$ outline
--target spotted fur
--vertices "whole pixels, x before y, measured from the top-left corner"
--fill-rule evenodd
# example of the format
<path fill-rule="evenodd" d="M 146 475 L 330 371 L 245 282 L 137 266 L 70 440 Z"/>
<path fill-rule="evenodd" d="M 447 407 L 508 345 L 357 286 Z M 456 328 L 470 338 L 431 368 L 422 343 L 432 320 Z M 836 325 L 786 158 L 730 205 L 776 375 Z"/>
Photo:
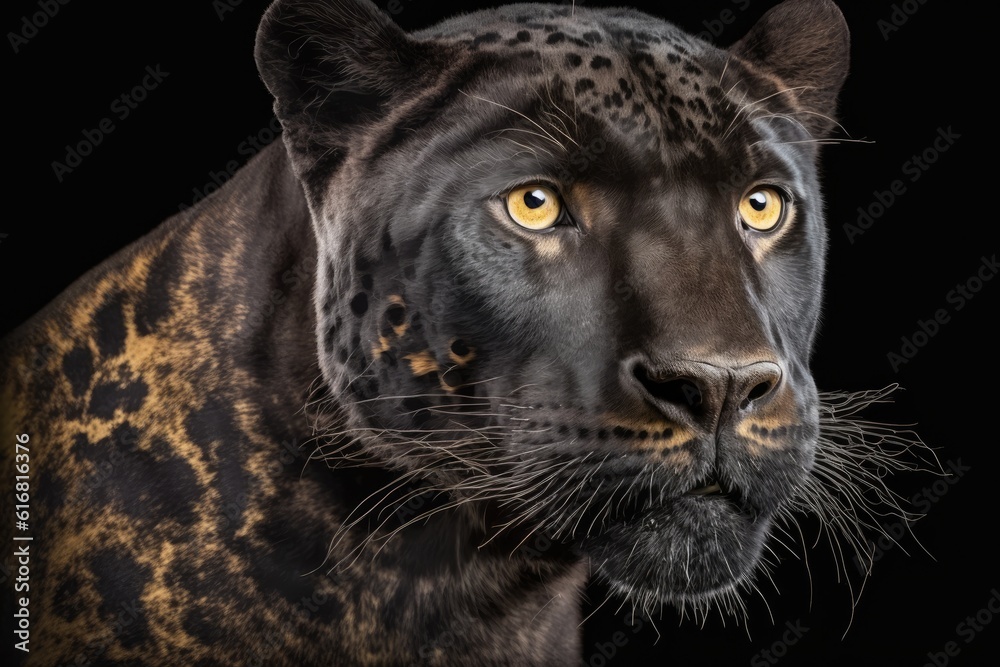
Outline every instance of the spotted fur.
<path fill-rule="evenodd" d="M 789 0 L 767 14 L 747 37 L 724 51 L 661 20 L 632 10 L 522 4 L 475 12 L 407 36 L 368 1 L 277 1 L 264 15 L 255 57 L 284 129 L 284 143 L 267 148 L 220 191 L 95 268 L 3 342 L 3 441 L 28 432 L 32 448 L 33 650 L 25 664 L 370 665 L 575 664 L 580 660 L 580 596 L 592 572 L 643 611 L 661 604 L 733 604 L 740 586 L 750 586 L 772 524 L 783 512 L 801 508 L 820 450 L 820 401 L 808 367 L 820 309 L 826 235 L 817 169 L 818 145 L 829 135 L 847 62 L 847 32 L 838 9 L 827 0 Z M 506 216 L 501 199 L 512 187 L 532 181 L 556 186 L 573 219 L 548 233 L 528 232 Z M 756 237 L 737 222 L 740 197 L 763 182 L 787 189 L 792 212 L 776 232 Z"/>

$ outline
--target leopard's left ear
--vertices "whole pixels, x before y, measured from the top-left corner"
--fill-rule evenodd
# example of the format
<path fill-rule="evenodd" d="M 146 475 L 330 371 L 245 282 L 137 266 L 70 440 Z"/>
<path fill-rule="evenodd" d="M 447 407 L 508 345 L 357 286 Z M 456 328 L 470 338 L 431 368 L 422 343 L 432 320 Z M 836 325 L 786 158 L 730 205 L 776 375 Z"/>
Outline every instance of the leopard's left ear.
<path fill-rule="evenodd" d="M 834 123 L 837 97 L 847 75 L 850 57 L 850 35 L 845 19 L 839 8 L 831 0 L 787 0 L 768 11 L 742 39 L 729 48 L 730 52 L 780 78 L 784 87 L 804 112 L 798 118 L 816 138 L 828 135 Z"/>
<path fill-rule="evenodd" d="M 400 99 L 426 83 L 426 77 L 441 65 L 441 53 L 432 45 L 413 39 L 369 0 L 274 0 L 263 17 L 256 36 L 255 57 L 260 75 L 275 99 L 274 110 L 283 127 L 285 140 L 297 175 L 305 180 L 331 170 L 347 152 L 358 146 L 357 138 L 362 126 L 379 120 Z"/>

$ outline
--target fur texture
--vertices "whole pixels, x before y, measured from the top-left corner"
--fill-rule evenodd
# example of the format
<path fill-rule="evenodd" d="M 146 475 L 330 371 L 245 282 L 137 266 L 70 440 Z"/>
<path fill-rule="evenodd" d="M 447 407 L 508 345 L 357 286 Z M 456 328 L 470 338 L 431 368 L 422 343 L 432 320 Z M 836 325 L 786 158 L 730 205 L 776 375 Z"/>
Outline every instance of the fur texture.
<path fill-rule="evenodd" d="M 808 370 L 820 309 L 826 244 L 817 150 L 832 130 L 836 98 L 847 71 L 848 33 L 837 7 L 824 0 L 787 0 L 728 51 L 709 45 L 657 18 L 629 10 L 519 4 L 468 14 L 408 36 L 368 1 L 277 1 L 260 22 L 255 57 L 285 134 L 217 193 L 91 271 L 3 342 L 3 438 L 31 433 L 38 542 L 34 630 L 43 639 L 25 664 L 317 665 L 321 664 L 570 665 L 580 661 L 580 597 L 590 574 L 603 578 L 641 612 L 672 603 L 702 614 L 715 603 L 737 612 L 778 523 L 810 510 L 853 543 L 872 515 L 862 496 L 885 493 L 879 467 L 896 467 L 906 439 L 850 419 L 854 410 L 882 395 L 820 396 Z M 519 225 L 509 211 L 511 192 L 524 185 L 549 189 L 561 210 L 557 223 L 541 233 Z M 760 232 L 740 212 L 762 201 L 764 191 L 783 208 L 777 225 Z M 878 449 L 864 441 L 864 432 L 882 436 Z"/>

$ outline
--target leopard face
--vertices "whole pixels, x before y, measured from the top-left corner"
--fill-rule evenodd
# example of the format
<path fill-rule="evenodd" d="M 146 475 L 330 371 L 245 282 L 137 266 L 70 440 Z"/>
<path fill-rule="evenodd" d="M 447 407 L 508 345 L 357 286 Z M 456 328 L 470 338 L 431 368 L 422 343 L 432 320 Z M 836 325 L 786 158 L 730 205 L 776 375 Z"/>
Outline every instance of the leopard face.
<path fill-rule="evenodd" d="M 793 504 L 811 472 L 817 447 L 819 404 L 808 363 L 820 312 L 825 245 L 822 197 L 817 174 L 818 142 L 827 136 L 847 61 L 847 30 L 833 3 L 790 0 L 768 13 L 748 36 L 726 51 L 635 11 L 524 5 L 476 12 L 407 36 L 373 7 L 278 1 L 267 13 L 258 36 L 257 61 L 285 130 L 285 143 L 309 203 L 320 256 L 315 300 L 319 364 L 332 394 L 322 408 L 339 416 L 325 453 L 334 459 L 345 452 L 425 481 L 448 494 L 451 509 L 479 527 L 485 540 L 541 534 L 591 562 L 612 587 L 645 604 L 714 598 L 751 579 L 774 519 Z"/>

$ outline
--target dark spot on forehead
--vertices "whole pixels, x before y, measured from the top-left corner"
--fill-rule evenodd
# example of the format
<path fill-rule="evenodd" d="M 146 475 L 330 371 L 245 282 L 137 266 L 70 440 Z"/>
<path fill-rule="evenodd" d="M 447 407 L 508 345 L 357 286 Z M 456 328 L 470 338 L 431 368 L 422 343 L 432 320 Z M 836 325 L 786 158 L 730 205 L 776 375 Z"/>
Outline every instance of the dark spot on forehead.
<path fill-rule="evenodd" d="M 366 290 L 371 290 L 373 286 L 373 277 L 369 274 L 364 274 L 361 278 L 362 287 Z"/>
<path fill-rule="evenodd" d="M 603 56 L 594 56 L 592 59 L 590 64 L 591 68 L 597 70 L 603 68 L 609 68 L 612 66 L 612 62 L 610 59 Z"/>
<path fill-rule="evenodd" d="M 638 69 L 645 68 L 651 68 L 655 69 L 655 61 L 650 54 L 641 52 L 632 54 L 630 59 L 634 68 Z M 642 74 L 646 79 L 649 75 L 644 70 Z"/>
<path fill-rule="evenodd" d="M 531 39 L 531 33 L 525 30 L 517 31 L 516 37 L 517 41 L 522 42 L 529 42 Z"/>
<path fill-rule="evenodd" d="M 595 82 L 588 78 L 581 78 L 576 81 L 574 88 L 574 92 L 578 95 L 582 93 L 595 87 Z"/>
<path fill-rule="evenodd" d="M 554 32 L 549 34 L 546 40 L 546 44 L 554 44 L 559 43 L 565 41 L 566 37 L 564 33 L 560 32 Z"/>
<path fill-rule="evenodd" d="M 501 38 L 500 34 L 496 32 L 489 32 L 475 37 L 472 43 L 473 47 L 477 47 L 482 44 L 490 44 L 499 41 Z"/>
<path fill-rule="evenodd" d="M 566 63 L 571 67 L 578 67 L 582 62 L 582 58 L 577 54 L 573 53 L 566 54 Z"/>
<path fill-rule="evenodd" d="M 690 109 L 710 118 L 712 115 L 707 106 L 702 98 L 699 97 L 688 100 L 688 105 Z"/>
<path fill-rule="evenodd" d="M 350 304 L 351 308 L 355 315 L 360 316 L 366 312 L 368 308 L 368 296 L 364 293 L 359 293 L 351 300 Z"/>

